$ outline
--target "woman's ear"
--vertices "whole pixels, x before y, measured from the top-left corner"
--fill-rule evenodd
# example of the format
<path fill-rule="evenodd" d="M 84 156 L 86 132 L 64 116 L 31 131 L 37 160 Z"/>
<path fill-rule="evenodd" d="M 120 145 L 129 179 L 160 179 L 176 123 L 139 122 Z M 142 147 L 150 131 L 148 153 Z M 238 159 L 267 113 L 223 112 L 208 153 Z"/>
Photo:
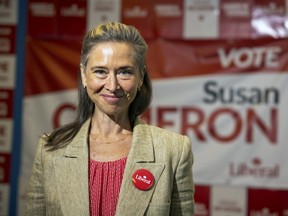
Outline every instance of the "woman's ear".
<path fill-rule="evenodd" d="M 84 68 L 82 64 L 80 64 L 79 69 L 80 67 L 81 77 L 82 83 L 84 88 L 86 88 L 87 84 L 87 81 L 85 73 Z"/>
<path fill-rule="evenodd" d="M 143 79 L 142 77 L 139 81 L 138 86 L 138 88 L 141 88 L 143 84 Z"/>

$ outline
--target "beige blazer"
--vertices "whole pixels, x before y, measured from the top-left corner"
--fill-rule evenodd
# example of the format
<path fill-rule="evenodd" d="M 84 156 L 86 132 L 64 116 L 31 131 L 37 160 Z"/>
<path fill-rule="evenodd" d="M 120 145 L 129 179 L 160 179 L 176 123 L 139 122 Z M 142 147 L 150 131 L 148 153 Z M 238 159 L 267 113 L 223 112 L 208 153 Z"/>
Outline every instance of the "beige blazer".
<path fill-rule="evenodd" d="M 132 145 L 127 160 L 123 178 L 116 212 L 116 216 L 141 216 L 145 215 L 158 216 L 176 215 L 194 216 L 194 186 L 192 176 L 192 165 L 193 159 L 189 137 L 167 131 L 160 128 L 148 125 L 138 121 L 134 127 Z M 51 152 L 47 152 L 43 146 L 44 142 L 41 137 L 36 154 L 31 177 L 27 194 L 26 213 L 27 216 L 39 216 L 43 215 L 52 216 L 89 216 L 88 157 L 88 148 L 87 139 L 91 120 L 89 119 L 82 127 L 78 134 L 67 147 Z M 147 191 L 142 191 L 136 188 L 132 182 L 132 176 L 135 171 L 141 168 L 147 169 L 154 175 L 155 181 L 153 187 Z"/>

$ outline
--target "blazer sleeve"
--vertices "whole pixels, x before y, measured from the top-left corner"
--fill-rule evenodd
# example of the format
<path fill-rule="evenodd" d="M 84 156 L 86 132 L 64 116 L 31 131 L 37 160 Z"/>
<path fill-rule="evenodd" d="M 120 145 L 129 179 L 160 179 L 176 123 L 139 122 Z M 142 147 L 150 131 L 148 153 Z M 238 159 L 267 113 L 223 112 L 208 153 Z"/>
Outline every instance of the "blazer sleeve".
<path fill-rule="evenodd" d="M 33 165 L 32 172 L 29 183 L 28 191 L 26 195 L 26 210 L 25 215 L 30 216 L 34 216 L 45 215 L 45 199 L 43 185 L 43 177 L 42 172 L 43 174 L 42 159 L 42 153 L 44 146 L 44 142 L 42 138 L 41 138 L 38 145 Z"/>
<path fill-rule="evenodd" d="M 181 142 L 179 146 L 182 146 L 182 151 L 180 151 L 179 160 L 176 171 L 175 176 L 173 187 L 171 203 L 170 215 L 177 215 L 194 216 L 194 193 L 195 189 L 193 180 L 192 171 L 193 157 L 190 139 L 186 136 L 182 136 Z"/>

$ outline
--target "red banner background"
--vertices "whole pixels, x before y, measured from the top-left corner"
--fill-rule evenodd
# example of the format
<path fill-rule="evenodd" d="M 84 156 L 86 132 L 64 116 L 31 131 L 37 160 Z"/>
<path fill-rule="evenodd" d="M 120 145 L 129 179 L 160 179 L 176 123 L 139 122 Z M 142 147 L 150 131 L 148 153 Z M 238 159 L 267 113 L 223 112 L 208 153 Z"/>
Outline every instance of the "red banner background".
<path fill-rule="evenodd" d="M 180 1 L 172 0 L 142 1 L 122 0 L 120 11 L 122 22 L 136 26 L 147 40 L 149 50 L 147 58 L 149 71 L 154 82 L 185 78 L 205 79 L 211 76 L 249 75 L 257 73 L 284 74 L 288 72 L 288 55 L 287 30 L 285 26 L 286 2 L 279 0 L 264 4 L 260 1 L 250 1 L 227 0 L 217 1 L 219 7 L 215 7 L 215 2 L 195 3 L 197 1 Z M 81 40 L 87 28 L 87 8 L 88 2 L 84 0 L 70 0 L 65 2 L 58 0 L 49 1 L 37 0 L 29 0 L 29 14 L 28 32 L 26 44 L 25 93 L 25 98 L 29 102 L 31 98 L 44 97 L 48 95 L 56 95 L 68 90 L 73 91 L 76 86 L 80 56 Z M 279 189 L 267 188 L 263 184 L 263 188 L 239 187 L 244 195 L 237 200 L 219 196 L 215 202 L 215 198 L 219 192 L 217 185 L 197 182 L 195 198 L 196 204 L 196 215 L 252 215 L 288 215 L 288 188 Z M 193 36 L 196 31 L 206 25 L 206 21 L 215 15 L 214 11 L 218 11 L 216 28 L 219 35 L 203 38 Z M 191 20 L 191 25 L 187 26 L 184 21 L 187 14 L 192 13 L 195 8 L 198 8 L 195 20 Z M 27 157 L 34 154 L 34 149 L 25 149 L 23 154 Z M 229 191 L 233 194 L 235 188 L 228 185 L 221 191 Z M 105 6 L 105 1 L 95 0 L 94 3 L 101 7 Z M 183 31 L 189 27 L 190 38 L 184 37 Z M 67 103 L 64 105 L 73 111 L 73 105 Z M 103 22 L 109 20 L 109 17 L 102 16 Z M 24 173 L 23 177 L 27 179 L 28 174 Z M 35 117 L 34 121 L 43 122 Z M 23 192 L 25 192 L 25 185 L 23 184 Z M 20 198 L 20 203 L 25 201 Z M 209 26 L 206 26 L 208 32 Z"/>

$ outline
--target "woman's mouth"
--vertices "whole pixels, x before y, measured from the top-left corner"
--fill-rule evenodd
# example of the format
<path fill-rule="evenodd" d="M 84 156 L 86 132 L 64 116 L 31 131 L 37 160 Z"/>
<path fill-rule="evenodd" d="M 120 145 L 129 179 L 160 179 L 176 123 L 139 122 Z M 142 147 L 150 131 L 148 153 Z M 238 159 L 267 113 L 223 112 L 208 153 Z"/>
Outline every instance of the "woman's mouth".
<path fill-rule="evenodd" d="M 111 95 L 105 94 L 100 95 L 105 99 L 103 100 L 105 100 L 109 103 L 116 103 L 124 96 Z"/>

